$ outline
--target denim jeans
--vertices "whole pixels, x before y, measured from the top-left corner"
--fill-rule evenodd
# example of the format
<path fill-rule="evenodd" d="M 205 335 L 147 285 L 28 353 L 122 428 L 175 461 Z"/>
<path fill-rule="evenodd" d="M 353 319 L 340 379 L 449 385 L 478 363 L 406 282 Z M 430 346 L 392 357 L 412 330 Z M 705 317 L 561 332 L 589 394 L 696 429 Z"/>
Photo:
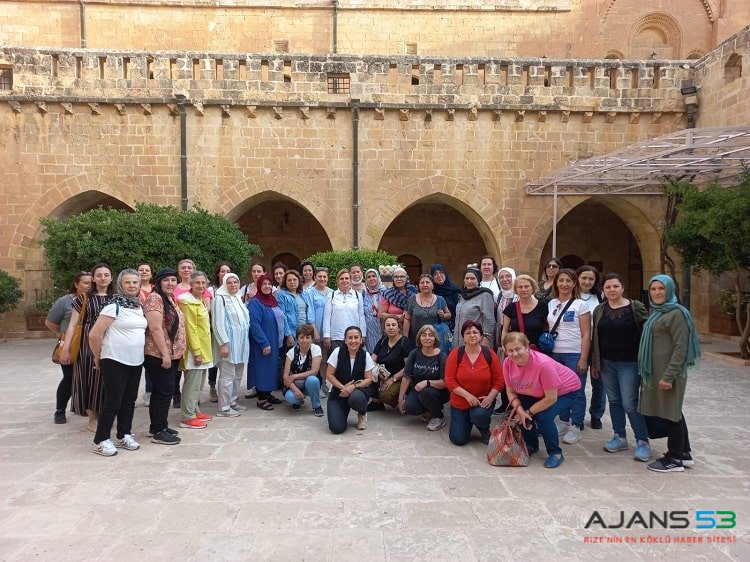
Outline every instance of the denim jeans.
<path fill-rule="evenodd" d="M 636 440 L 648 441 L 648 434 L 644 417 L 638 411 L 640 380 L 637 362 L 621 361 L 611 361 L 601 358 L 600 376 L 609 401 L 609 408 L 614 432 L 622 438 L 626 438 L 626 430 L 625 421 L 627 416 Z"/>
<path fill-rule="evenodd" d="M 296 380 L 294 383 L 303 394 L 309 396 L 310 398 L 311 405 L 313 409 L 321 407 L 320 396 L 320 381 L 317 375 L 310 375 L 304 380 Z M 300 399 L 296 398 L 292 390 L 289 389 L 285 392 L 284 397 L 289 404 L 291 405 L 304 403 L 304 398 Z"/>
<path fill-rule="evenodd" d="M 562 450 L 559 445 L 559 437 L 557 428 L 554 422 L 555 417 L 571 410 L 576 399 L 575 391 L 558 397 L 556 402 L 546 409 L 533 415 L 534 425 L 528 430 L 522 427 L 522 432 L 529 452 L 539 450 L 539 434 L 541 434 L 548 455 L 562 454 Z M 524 395 L 518 395 L 523 408 L 528 411 L 530 407 L 541 399 Z"/>
<path fill-rule="evenodd" d="M 560 420 L 566 422 L 572 419 L 572 423 L 582 428 L 586 409 L 586 398 L 585 394 L 586 378 L 586 374 L 580 375 L 577 371 L 577 366 L 580 359 L 580 353 L 552 353 L 552 358 L 571 369 L 575 373 L 577 374 L 581 382 L 581 386 L 578 390 L 571 393 L 572 401 L 570 410 L 559 412 Z"/>
<path fill-rule="evenodd" d="M 330 431 L 335 434 L 340 434 L 346 431 L 348 423 L 348 416 L 351 409 L 353 409 L 359 414 L 366 414 L 370 395 L 367 389 L 356 389 L 346 398 L 340 396 L 335 388 L 329 396 L 327 407 L 327 411 L 328 423 Z"/>
<path fill-rule="evenodd" d="M 474 407 L 464 410 L 458 409 L 451 405 L 450 412 L 449 438 L 452 443 L 460 446 L 469 443 L 472 427 L 476 426 L 480 433 L 489 430 L 494 405 L 494 401 L 489 408 L 483 408 L 480 406 Z"/>

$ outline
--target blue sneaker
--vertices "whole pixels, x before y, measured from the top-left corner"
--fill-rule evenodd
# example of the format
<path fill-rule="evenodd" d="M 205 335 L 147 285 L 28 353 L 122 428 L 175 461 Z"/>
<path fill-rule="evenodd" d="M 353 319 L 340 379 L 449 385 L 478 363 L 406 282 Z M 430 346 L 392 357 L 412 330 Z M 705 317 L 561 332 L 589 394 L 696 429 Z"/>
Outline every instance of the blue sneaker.
<path fill-rule="evenodd" d="M 639 440 L 637 442 L 637 446 L 634 453 L 634 459 L 642 462 L 646 462 L 650 460 L 652 456 L 649 443 L 647 441 Z"/>
<path fill-rule="evenodd" d="M 612 453 L 627 450 L 629 446 L 626 439 L 616 434 L 614 434 L 612 438 L 603 447 L 605 451 Z"/>
<path fill-rule="evenodd" d="M 549 455 L 544 464 L 545 468 L 553 469 L 558 467 L 562 464 L 564 460 L 564 456 L 561 454 L 557 455 Z"/>

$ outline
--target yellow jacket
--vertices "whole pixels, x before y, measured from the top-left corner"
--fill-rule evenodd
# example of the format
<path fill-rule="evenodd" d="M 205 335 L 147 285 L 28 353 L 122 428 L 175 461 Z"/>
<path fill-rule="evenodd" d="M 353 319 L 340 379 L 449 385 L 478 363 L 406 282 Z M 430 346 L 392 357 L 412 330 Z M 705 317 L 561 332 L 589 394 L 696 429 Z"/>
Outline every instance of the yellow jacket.
<path fill-rule="evenodd" d="M 179 366 L 180 370 L 199 369 L 207 369 L 213 366 L 212 342 L 211 337 L 209 313 L 203 301 L 195 298 L 190 292 L 180 295 L 178 302 L 180 308 L 184 315 L 187 346 L 186 352 L 183 356 Z M 201 356 L 202 363 L 196 366 L 194 362 L 194 356 Z"/>

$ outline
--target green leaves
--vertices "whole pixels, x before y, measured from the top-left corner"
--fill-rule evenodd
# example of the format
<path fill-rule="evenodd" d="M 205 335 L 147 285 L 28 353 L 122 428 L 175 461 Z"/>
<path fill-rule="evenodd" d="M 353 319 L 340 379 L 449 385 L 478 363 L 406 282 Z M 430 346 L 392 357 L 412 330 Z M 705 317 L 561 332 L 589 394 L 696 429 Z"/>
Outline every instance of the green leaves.
<path fill-rule="evenodd" d="M 40 219 L 48 234 L 43 243 L 55 286 L 67 286 L 78 271 L 87 271 L 97 263 L 104 262 L 110 265 L 115 276 L 123 269 L 145 262 L 149 263 L 154 271 L 163 266 L 176 267 L 179 259 L 191 258 L 199 268 L 211 276 L 214 265 L 220 261 L 230 261 L 234 270 L 243 275 L 253 257 L 260 254 L 260 247 L 249 243 L 239 227 L 218 214 L 212 214 L 200 208 L 187 211 L 150 204 L 137 204 L 135 212 L 111 209 L 96 209 L 73 216 L 64 221 L 46 218 Z"/>
<path fill-rule="evenodd" d="M 0 270 L 0 313 L 8 312 L 14 309 L 23 296 L 23 292 L 20 290 L 21 280 L 9 274 L 3 270 Z"/>
<path fill-rule="evenodd" d="M 361 265 L 363 273 L 368 269 L 373 268 L 377 269 L 379 265 L 391 265 L 397 263 L 397 258 L 390 254 L 381 250 L 377 251 L 369 250 L 342 250 L 338 251 L 322 252 L 311 255 L 306 261 L 311 261 L 316 267 L 327 267 L 329 270 L 329 286 L 336 289 L 336 273 L 342 269 L 347 269 L 352 264 L 357 263 Z"/>

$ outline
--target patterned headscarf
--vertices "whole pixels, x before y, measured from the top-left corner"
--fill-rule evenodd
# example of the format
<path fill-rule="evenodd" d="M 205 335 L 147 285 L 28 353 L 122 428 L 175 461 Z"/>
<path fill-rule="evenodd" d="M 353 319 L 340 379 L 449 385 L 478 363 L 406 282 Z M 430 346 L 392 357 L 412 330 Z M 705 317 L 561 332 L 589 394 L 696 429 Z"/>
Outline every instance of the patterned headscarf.
<path fill-rule="evenodd" d="M 121 308 L 125 308 L 134 309 L 141 308 L 140 293 L 141 280 L 138 271 L 134 269 L 125 269 L 120 272 L 117 278 L 116 285 L 116 293 L 110 303 L 114 303 Z M 126 293 L 122 284 L 123 278 L 128 275 L 133 275 L 137 277 L 139 282 L 139 290 L 135 296 L 131 296 Z"/>

